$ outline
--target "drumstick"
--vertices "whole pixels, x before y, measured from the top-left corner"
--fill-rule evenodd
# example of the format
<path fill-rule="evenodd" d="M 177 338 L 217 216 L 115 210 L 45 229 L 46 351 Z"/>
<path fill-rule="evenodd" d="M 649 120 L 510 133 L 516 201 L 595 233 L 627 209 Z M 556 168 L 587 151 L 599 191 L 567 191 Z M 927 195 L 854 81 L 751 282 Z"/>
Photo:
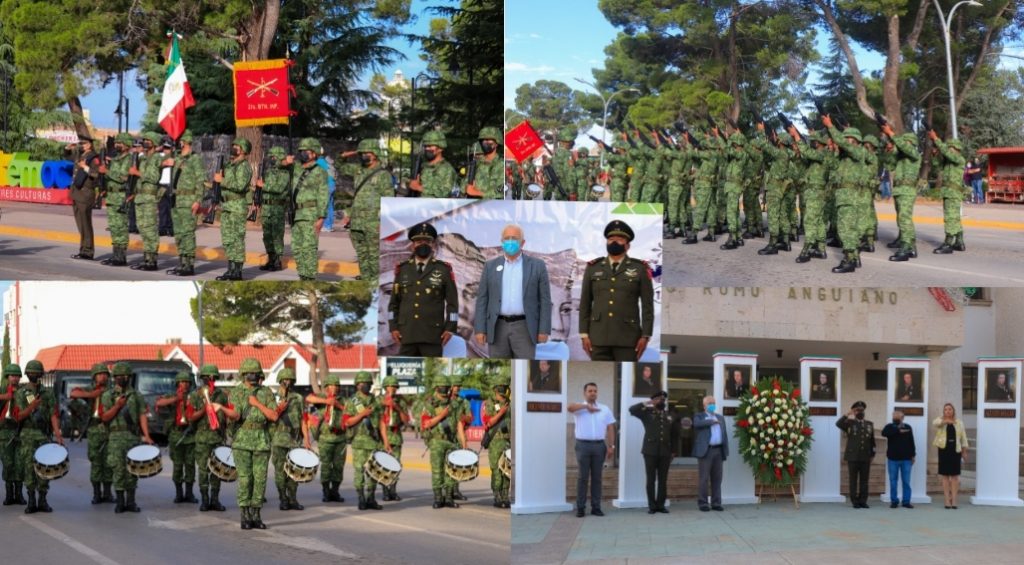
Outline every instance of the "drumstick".
<path fill-rule="evenodd" d="M 216 410 L 212 407 L 209 395 L 209 388 L 203 387 L 202 392 L 205 402 L 205 409 L 208 420 L 209 428 L 214 431 L 219 430 L 219 421 L 216 415 Z"/>

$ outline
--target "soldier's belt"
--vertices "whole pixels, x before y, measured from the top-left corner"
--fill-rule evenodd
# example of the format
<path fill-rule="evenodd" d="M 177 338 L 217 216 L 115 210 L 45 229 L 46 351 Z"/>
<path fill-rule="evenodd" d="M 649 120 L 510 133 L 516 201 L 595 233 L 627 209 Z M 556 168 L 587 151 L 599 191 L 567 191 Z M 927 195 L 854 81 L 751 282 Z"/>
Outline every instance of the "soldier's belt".
<path fill-rule="evenodd" d="M 149 187 L 143 186 L 138 189 L 138 194 L 145 195 L 149 195 L 156 196 L 159 188 L 153 187 Z"/>
<path fill-rule="evenodd" d="M 275 198 L 264 195 L 263 200 L 263 205 L 273 205 L 282 206 L 288 204 L 288 198 L 286 197 Z"/>
<path fill-rule="evenodd" d="M 258 422 L 246 420 L 240 427 L 242 429 L 255 429 L 257 430 L 265 428 L 266 422 Z"/>
<path fill-rule="evenodd" d="M 317 202 L 315 201 L 305 201 L 307 202 L 300 203 L 296 205 L 296 210 L 302 209 L 313 208 L 317 206 Z"/>
<path fill-rule="evenodd" d="M 228 191 L 222 191 L 222 198 L 224 202 L 229 202 L 241 199 L 245 197 L 244 193 L 239 193 Z"/>

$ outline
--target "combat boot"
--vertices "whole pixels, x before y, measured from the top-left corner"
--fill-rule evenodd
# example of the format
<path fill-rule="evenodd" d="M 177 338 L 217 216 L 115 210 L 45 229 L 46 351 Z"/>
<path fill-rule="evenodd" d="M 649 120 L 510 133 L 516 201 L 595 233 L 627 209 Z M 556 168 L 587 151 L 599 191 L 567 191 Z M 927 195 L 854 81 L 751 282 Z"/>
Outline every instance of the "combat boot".
<path fill-rule="evenodd" d="M 197 503 L 198 501 L 195 497 L 193 490 L 193 483 L 187 482 L 185 485 L 185 492 L 184 501 L 190 503 Z"/>
<path fill-rule="evenodd" d="M 805 243 L 799 255 L 796 257 L 795 262 L 800 264 L 805 263 L 810 261 L 811 257 L 811 250 L 812 246 L 805 241 Z"/>
<path fill-rule="evenodd" d="M 953 248 L 954 236 L 947 234 L 945 238 L 944 243 L 933 251 L 933 253 L 938 254 L 949 254 L 953 253 Z"/>
<path fill-rule="evenodd" d="M 790 241 L 789 236 L 785 235 L 780 235 L 777 242 L 775 246 L 778 251 L 782 251 L 791 252 L 792 248 L 789 241 Z"/>
<path fill-rule="evenodd" d="M 469 499 L 463 495 L 460 490 L 460 484 L 456 483 L 452 488 L 451 495 L 452 493 L 452 499 L 455 500 L 467 501 Z"/>
<path fill-rule="evenodd" d="M 23 483 L 19 481 L 14 481 L 14 489 L 15 503 L 19 505 L 23 505 L 28 504 L 23 494 L 22 487 Z"/>
<path fill-rule="evenodd" d="M 237 263 L 233 261 L 229 261 L 227 271 L 226 269 L 225 273 L 217 277 L 216 276 L 216 280 L 225 281 L 236 281 L 241 279 L 240 267 L 236 269 L 236 265 Z"/>
<path fill-rule="evenodd" d="M 690 229 L 684 233 L 684 238 L 681 243 L 687 245 L 698 244 L 697 232 L 696 230 Z"/>
<path fill-rule="evenodd" d="M 852 257 L 851 253 L 845 253 L 843 258 L 838 266 L 833 268 L 832 271 L 834 273 L 847 273 L 854 272 L 856 268 L 856 261 Z"/>
<path fill-rule="evenodd" d="M 269 271 L 273 270 L 273 263 L 277 255 L 273 253 L 268 254 L 267 262 L 259 267 L 257 268 L 262 271 Z"/>
<path fill-rule="evenodd" d="M 755 236 L 749 227 L 747 229 L 742 232 L 741 237 L 744 239 L 751 239 Z"/>
<path fill-rule="evenodd" d="M 794 231 L 796 232 L 791 232 L 789 235 L 788 241 L 793 242 L 799 242 L 799 237 L 802 232 L 800 231 Z"/>
<path fill-rule="evenodd" d="M 93 497 L 90 504 L 98 504 L 102 502 L 101 486 L 99 482 L 92 482 L 93 492 Z M 7 504 L 6 499 L 4 504 Z"/>
<path fill-rule="evenodd" d="M 715 225 L 714 234 L 716 235 L 720 235 L 725 234 L 727 230 L 727 226 L 722 224 L 717 224 Z"/>
<path fill-rule="evenodd" d="M 49 513 L 53 511 L 52 507 L 50 507 L 47 501 L 47 495 L 48 491 L 39 490 L 37 509 L 41 512 Z"/>
<path fill-rule="evenodd" d="M 330 483 L 325 481 L 322 485 L 323 494 L 322 492 L 322 502 L 331 502 L 330 489 Z"/>
<path fill-rule="evenodd" d="M 817 242 L 811 246 L 809 253 L 812 258 L 827 259 L 827 253 L 823 242 Z"/>
<path fill-rule="evenodd" d="M 135 500 L 136 488 L 126 490 L 126 499 L 124 507 L 124 510 L 137 513 L 141 511 L 141 508 L 136 504 Z"/>
<path fill-rule="evenodd" d="M 892 249 L 897 249 L 901 248 L 902 231 L 899 231 L 895 239 L 887 244 L 886 247 Z"/>
<path fill-rule="evenodd" d="M 26 514 L 32 514 L 37 512 L 38 508 L 36 502 L 36 491 L 28 488 L 28 501 L 27 506 L 24 512 Z"/>
<path fill-rule="evenodd" d="M 178 272 L 174 274 L 178 276 L 192 276 L 195 274 L 194 261 L 194 257 L 186 256 L 184 258 L 185 262 L 183 266 L 179 268 Z"/>
<path fill-rule="evenodd" d="M 278 488 L 279 502 L 279 510 L 286 511 L 290 509 L 289 501 L 287 491 L 285 486 L 285 489 Z"/>
<path fill-rule="evenodd" d="M 714 242 L 717 240 L 716 231 L 715 227 L 709 227 L 707 233 L 701 240 L 708 242 Z"/>
<path fill-rule="evenodd" d="M 735 237 L 730 232 L 729 238 L 725 244 L 720 245 L 720 249 L 725 250 L 732 250 L 736 249 L 743 244 L 743 240 L 739 237 Z"/>
<path fill-rule="evenodd" d="M 397 481 L 388 487 L 389 496 L 391 501 L 401 501 L 402 499 L 397 493 Z"/>
<path fill-rule="evenodd" d="M 15 504 L 14 489 L 14 482 L 5 482 L 5 498 L 2 504 L 6 506 Z"/>
<path fill-rule="evenodd" d="M 286 488 L 289 501 L 289 510 L 304 510 L 304 506 L 300 504 L 297 500 L 297 483 L 291 482 Z"/>
<path fill-rule="evenodd" d="M 829 233 L 826 239 L 826 245 L 830 247 L 841 248 L 842 244 L 840 239 L 835 231 Z"/>
<path fill-rule="evenodd" d="M 251 522 L 253 528 L 263 530 L 267 529 L 267 526 L 263 522 L 261 518 L 261 507 L 254 507 L 250 508 Z"/>
<path fill-rule="evenodd" d="M 498 508 L 502 508 L 502 502 L 499 496 L 495 495 L 493 499 L 493 507 Z"/>
<path fill-rule="evenodd" d="M 119 514 L 125 512 L 125 492 L 122 490 L 116 490 L 116 502 L 114 512 Z"/>
<path fill-rule="evenodd" d="M 336 502 L 343 503 L 344 499 L 339 493 L 340 482 L 332 482 L 330 495 L 331 497 L 331 501 Z"/>
<path fill-rule="evenodd" d="M 219 487 L 211 487 L 210 494 L 210 500 L 209 509 L 215 511 L 224 511 L 227 509 L 219 502 L 219 491 L 220 491 Z"/>
<path fill-rule="evenodd" d="M 180 503 L 184 502 L 184 498 L 182 490 L 182 483 L 178 482 L 174 483 L 176 493 L 175 497 L 173 501 L 175 503 Z"/>
<path fill-rule="evenodd" d="M 183 256 L 179 256 L 179 265 L 173 268 L 166 270 L 165 273 L 169 275 L 178 275 L 184 267 L 185 263 L 185 259 Z"/>
<path fill-rule="evenodd" d="M 444 500 L 441 493 L 441 489 L 433 488 L 434 500 L 432 506 L 433 509 L 439 509 L 444 507 Z"/>
<path fill-rule="evenodd" d="M 144 264 L 141 270 L 148 271 L 156 271 L 158 267 L 157 260 L 157 253 L 145 253 L 144 256 L 145 259 Z"/>
<path fill-rule="evenodd" d="M 900 262 L 904 262 L 917 257 L 916 248 L 914 247 L 902 247 L 893 255 L 889 257 L 889 261 Z"/>
<path fill-rule="evenodd" d="M 760 255 L 774 255 L 778 254 L 778 250 L 776 246 L 778 241 L 775 235 L 770 236 L 768 244 L 757 252 Z"/>
<path fill-rule="evenodd" d="M 366 509 L 378 510 L 382 510 L 383 508 L 376 500 L 375 496 L 376 490 L 375 487 L 370 490 L 365 503 Z"/>
<path fill-rule="evenodd" d="M 966 247 L 963 238 L 963 233 L 961 232 L 955 236 L 952 245 L 953 250 L 958 251 L 962 251 L 960 252 L 966 251 Z"/>
<path fill-rule="evenodd" d="M 112 492 L 112 482 L 103 482 L 103 491 L 102 502 L 107 503 L 114 503 L 114 498 Z"/>
<path fill-rule="evenodd" d="M 210 510 L 209 501 L 209 489 L 200 487 L 201 502 L 199 507 L 199 511 L 205 512 Z"/>
<path fill-rule="evenodd" d="M 859 247 L 859 251 L 864 252 L 874 252 L 875 250 L 874 242 L 870 236 L 864 236 Z"/>
<path fill-rule="evenodd" d="M 241 523 L 241 530 L 249 530 L 253 527 L 251 522 L 249 508 L 247 507 L 240 507 Z"/>
<path fill-rule="evenodd" d="M 366 498 L 362 490 L 357 492 L 358 501 L 357 506 L 359 510 L 366 510 L 367 508 Z"/>
<path fill-rule="evenodd" d="M 456 487 L 452 487 L 447 491 L 447 495 L 444 500 L 444 506 L 450 508 L 459 508 L 460 506 L 455 500 L 454 496 Z"/>

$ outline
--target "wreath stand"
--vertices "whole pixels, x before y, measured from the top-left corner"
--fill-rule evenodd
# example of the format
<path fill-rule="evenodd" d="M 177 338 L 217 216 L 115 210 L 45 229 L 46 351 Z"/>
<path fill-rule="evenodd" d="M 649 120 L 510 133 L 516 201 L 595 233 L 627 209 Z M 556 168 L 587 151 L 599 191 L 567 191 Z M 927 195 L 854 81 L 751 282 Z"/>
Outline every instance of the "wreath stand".
<path fill-rule="evenodd" d="M 768 486 L 760 483 L 758 491 L 758 504 L 759 506 L 764 499 L 764 495 L 766 487 L 770 490 L 773 502 L 777 502 L 778 490 L 778 486 Z M 795 484 L 791 481 L 788 485 L 790 491 L 793 497 L 794 504 L 797 511 L 800 508 L 799 499 L 795 490 Z"/>

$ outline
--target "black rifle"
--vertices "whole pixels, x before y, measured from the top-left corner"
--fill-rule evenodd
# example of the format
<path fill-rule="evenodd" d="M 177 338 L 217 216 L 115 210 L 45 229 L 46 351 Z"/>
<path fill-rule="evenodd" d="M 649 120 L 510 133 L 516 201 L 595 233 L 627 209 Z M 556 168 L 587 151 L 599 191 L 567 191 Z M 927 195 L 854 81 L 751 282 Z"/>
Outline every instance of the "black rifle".
<path fill-rule="evenodd" d="M 214 180 L 208 192 L 204 195 L 202 207 L 209 209 L 202 221 L 205 224 L 213 224 L 215 219 L 216 211 L 216 206 L 222 202 L 222 196 L 221 183 Z M 219 154 L 217 166 L 215 173 L 219 172 L 223 175 L 224 167 L 224 156 Z"/>
<path fill-rule="evenodd" d="M 118 211 L 122 214 L 128 214 L 128 199 L 133 196 L 134 196 L 139 176 L 130 175 L 127 180 L 125 187 L 125 199 L 121 204 Z M 139 165 L 140 153 L 133 153 L 131 167 L 137 169 Z"/>
<path fill-rule="evenodd" d="M 471 157 L 467 166 L 467 174 L 466 178 L 467 186 L 474 184 L 477 172 L 478 162 L 475 157 Z"/>
<path fill-rule="evenodd" d="M 507 412 L 502 417 L 500 427 L 496 426 L 490 426 L 484 433 L 481 443 L 482 448 L 487 449 L 491 442 L 496 431 L 504 433 L 508 431 Z"/>
<path fill-rule="evenodd" d="M 815 129 L 812 124 L 810 120 L 805 116 L 804 116 L 801 111 L 800 117 L 801 116 L 802 123 L 804 124 L 808 131 L 809 132 L 813 132 Z"/>
<path fill-rule="evenodd" d="M 588 137 L 594 142 L 599 144 L 606 153 L 618 153 L 615 149 L 602 140 L 588 134 Z"/>
<path fill-rule="evenodd" d="M 105 173 L 101 173 L 99 176 L 99 185 L 100 189 L 95 201 L 93 209 L 102 209 L 102 201 L 106 196 L 108 187 L 107 186 L 107 178 Z M 106 162 L 107 149 L 105 146 L 100 153 L 101 166 L 106 167 Z"/>
<path fill-rule="evenodd" d="M 411 171 L 410 180 L 418 180 L 421 175 L 423 166 L 423 145 L 422 140 L 416 153 Z M 410 189 L 409 196 L 414 197 L 419 197 L 422 192 L 411 190 Z"/>
<path fill-rule="evenodd" d="M 253 208 L 247 217 L 247 221 L 254 222 L 256 221 L 258 212 L 263 203 L 263 187 L 257 185 L 254 192 Z M 266 155 L 260 163 L 257 180 L 263 181 L 266 170 Z"/>
<path fill-rule="evenodd" d="M 568 200 L 568 194 L 560 182 L 557 173 L 551 164 L 545 164 L 542 169 L 545 176 L 549 184 L 550 184 L 556 188 L 563 199 Z"/>
<path fill-rule="evenodd" d="M 637 149 L 638 147 L 633 138 L 627 131 L 624 135 L 625 135 L 627 141 L 632 149 Z"/>
<path fill-rule="evenodd" d="M 879 127 L 880 128 L 887 126 L 889 123 L 887 119 L 883 115 L 876 111 L 874 113 L 874 119 Z"/>
<path fill-rule="evenodd" d="M 836 114 L 840 121 L 839 125 L 841 130 L 844 130 L 851 125 L 846 116 L 843 112 L 838 105 L 834 105 L 834 109 Z"/>

